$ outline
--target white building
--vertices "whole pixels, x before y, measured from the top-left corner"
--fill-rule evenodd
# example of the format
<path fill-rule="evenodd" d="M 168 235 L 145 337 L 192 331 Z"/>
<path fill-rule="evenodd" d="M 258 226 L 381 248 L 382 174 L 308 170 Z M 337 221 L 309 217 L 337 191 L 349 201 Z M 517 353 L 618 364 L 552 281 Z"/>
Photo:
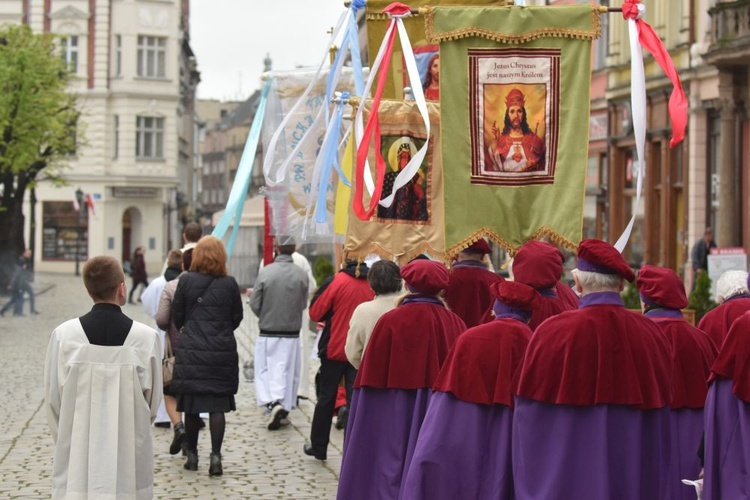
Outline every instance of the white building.
<path fill-rule="evenodd" d="M 84 261 L 89 255 L 107 254 L 128 261 L 137 246 L 146 247 L 147 268 L 152 275 L 160 269 L 169 247 L 181 246 L 180 234 L 182 223 L 190 214 L 192 167 L 195 155 L 194 96 L 199 77 L 189 44 L 189 0 L 5 0 L 0 2 L 0 22 L 26 23 L 36 32 L 50 32 L 62 35 L 61 52 L 76 78 L 69 89 L 79 95 L 85 139 L 66 174 L 70 185 L 60 188 L 41 181 L 37 186 L 34 218 L 27 205 L 26 221 L 36 220 L 34 252 L 36 271 L 73 272 L 76 260 Z M 94 210 L 75 212 L 73 201 L 78 188 L 93 200 Z"/>

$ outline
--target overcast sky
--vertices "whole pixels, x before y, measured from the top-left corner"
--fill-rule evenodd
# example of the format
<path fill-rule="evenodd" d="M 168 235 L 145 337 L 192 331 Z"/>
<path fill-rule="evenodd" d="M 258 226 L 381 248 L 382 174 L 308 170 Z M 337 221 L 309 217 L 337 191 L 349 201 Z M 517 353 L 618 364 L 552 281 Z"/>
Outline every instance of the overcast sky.
<path fill-rule="evenodd" d="M 243 100 L 260 87 L 259 79 L 263 71 L 263 59 L 270 53 L 274 70 L 292 69 L 299 66 L 317 66 L 324 55 L 330 35 L 326 33 L 336 22 L 345 9 L 343 0 L 191 0 L 191 46 L 196 56 L 201 79 L 198 89 L 198 97 L 204 99 L 213 98 L 222 100 L 237 99 Z"/>

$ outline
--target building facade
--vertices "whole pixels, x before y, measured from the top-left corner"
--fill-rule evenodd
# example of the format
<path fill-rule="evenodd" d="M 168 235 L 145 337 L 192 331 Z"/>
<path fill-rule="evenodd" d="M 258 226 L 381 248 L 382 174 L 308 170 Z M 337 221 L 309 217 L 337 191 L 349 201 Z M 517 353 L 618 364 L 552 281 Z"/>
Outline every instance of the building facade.
<path fill-rule="evenodd" d="M 59 34 L 61 54 L 74 78 L 70 90 L 80 96 L 81 117 L 85 136 L 66 174 L 68 185 L 60 188 L 41 181 L 35 189 L 35 202 L 29 202 L 25 220 L 36 220 L 32 233 L 35 270 L 72 273 L 75 261 L 84 261 L 88 255 L 106 254 L 128 261 L 136 247 L 145 246 L 148 267 L 152 272 L 160 269 L 169 246 L 180 246 L 180 210 L 189 213 L 184 196 L 181 205 L 177 203 L 191 188 L 189 180 L 197 148 L 194 120 L 195 89 L 199 79 L 196 62 L 189 45 L 189 1 L 185 0 L 19 0 L 0 2 L 0 22 L 28 23 L 34 31 Z M 76 191 L 92 208 L 75 211 Z"/>
<path fill-rule="evenodd" d="M 750 124 L 748 117 L 750 66 L 750 4 L 743 0 L 675 0 L 670 2 L 644 0 L 647 21 L 658 33 L 673 59 L 689 102 L 689 120 L 685 140 L 675 148 L 668 147 L 672 132 L 667 107 L 673 86 L 651 56 L 644 51 L 647 95 L 647 136 L 645 152 L 646 175 L 641 203 L 636 205 L 635 141 L 630 103 L 630 52 L 626 23 L 619 12 L 602 15 L 603 36 L 593 46 L 589 161 L 587 175 L 587 194 L 584 215 L 584 237 L 596 237 L 614 242 L 621 234 L 635 212 L 635 226 L 624 254 L 635 268 L 647 263 L 672 268 L 683 274 L 688 284 L 693 280 L 690 262 L 690 249 L 708 227 L 714 227 L 716 244 L 725 247 L 742 247 L 750 254 Z M 575 0 L 548 1 L 535 4 L 561 5 L 583 3 Z M 601 1 L 590 2 L 598 5 L 620 7 L 621 2 Z"/>

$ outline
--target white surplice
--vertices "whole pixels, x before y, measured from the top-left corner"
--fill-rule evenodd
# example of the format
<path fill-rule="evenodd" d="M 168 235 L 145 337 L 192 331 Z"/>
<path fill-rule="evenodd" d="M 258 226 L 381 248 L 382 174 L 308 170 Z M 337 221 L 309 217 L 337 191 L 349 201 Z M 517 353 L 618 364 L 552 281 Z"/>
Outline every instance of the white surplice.
<path fill-rule="evenodd" d="M 55 328 L 50 340 L 45 367 L 45 407 L 55 447 L 52 483 L 52 498 L 81 499 L 148 499 L 153 497 L 153 453 L 150 427 L 162 398 L 161 352 L 158 336 L 153 329 L 139 322 L 134 322 L 123 346 L 103 346 L 90 344 L 78 319 L 73 319 Z"/>

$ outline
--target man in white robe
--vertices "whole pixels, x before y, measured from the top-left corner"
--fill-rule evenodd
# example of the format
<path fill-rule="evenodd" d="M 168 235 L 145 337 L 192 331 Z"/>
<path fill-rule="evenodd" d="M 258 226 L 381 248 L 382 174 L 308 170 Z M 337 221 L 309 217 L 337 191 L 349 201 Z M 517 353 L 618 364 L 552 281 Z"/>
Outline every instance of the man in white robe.
<path fill-rule="evenodd" d="M 306 308 L 309 291 L 309 279 L 307 273 L 295 264 L 292 257 L 296 245 L 276 245 L 275 261 L 261 270 L 251 291 L 249 303 L 251 309 L 259 319 L 259 335 L 255 345 L 254 360 L 256 395 L 258 406 L 265 406 L 269 413 L 268 430 L 276 430 L 289 423 L 288 414 L 295 407 L 300 377 L 300 352 L 299 341 L 303 312 Z"/>
<path fill-rule="evenodd" d="M 51 432 L 55 445 L 52 480 L 52 498 L 95 498 L 148 499 L 153 497 L 153 453 L 150 427 L 162 398 L 161 352 L 158 335 L 152 328 L 130 319 L 122 313 L 120 307 L 126 303 L 127 297 L 124 274 L 120 263 L 113 257 L 99 256 L 88 260 L 83 269 L 84 285 L 95 303 L 88 314 L 61 324 L 54 330 L 50 339 L 45 366 L 45 407 Z"/>

